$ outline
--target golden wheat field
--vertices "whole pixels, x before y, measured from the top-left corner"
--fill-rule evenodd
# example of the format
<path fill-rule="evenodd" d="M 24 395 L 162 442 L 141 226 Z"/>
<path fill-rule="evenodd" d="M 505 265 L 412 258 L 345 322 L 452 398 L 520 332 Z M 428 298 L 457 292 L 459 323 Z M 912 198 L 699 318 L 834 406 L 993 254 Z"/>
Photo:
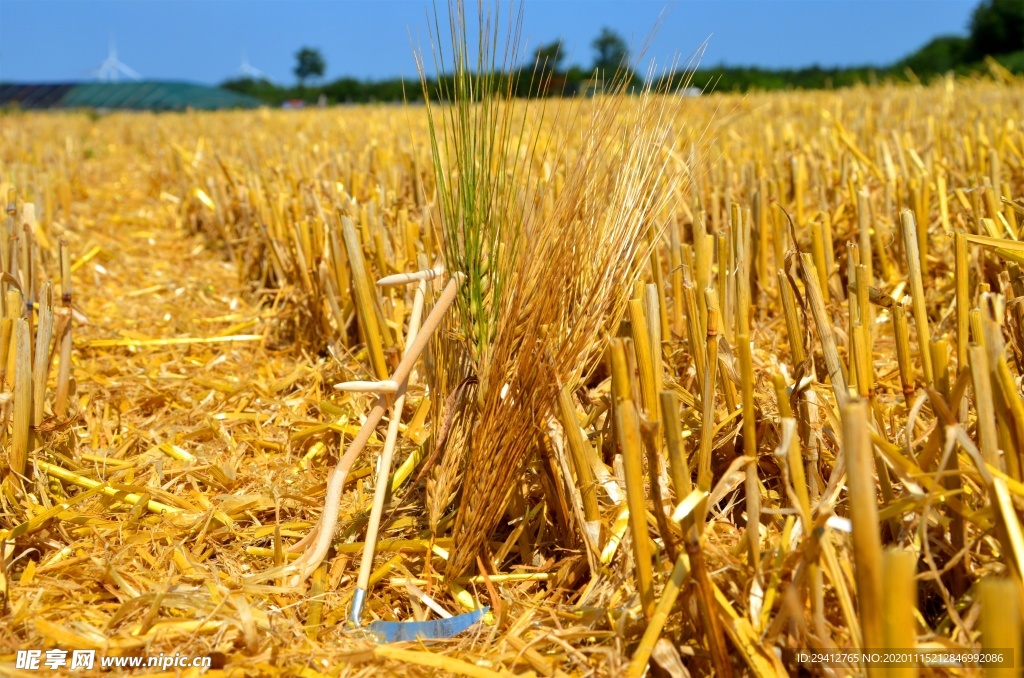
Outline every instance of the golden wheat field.
<path fill-rule="evenodd" d="M 0 117 L 0 192 L 6 199 L 0 330 L 0 675 L 35 675 L 14 667 L 17 649 L 92 649 L 100 656 L 210 656 L 210 668 L 174 668 L 179 675 L 754 676 L 799 675 L 1021 675 L 1024 558 L 1024 83 L 993 66 L 990 77 L 829 91 L 692 97 L 621 93 L 475 109 L 379 105 L 318 110 L 164 114 L 23 113 Z M 479 623 L 450 639 L 381 643 L 349 619 L 355 591 L 366 591 L 361 621 L 429 621 L 486 607 Z M 945 666 L 860 666 L 847 651 L 949 652 Z M 980 668 L 968 652 L 1010 654 L 1010 660 Z"/>

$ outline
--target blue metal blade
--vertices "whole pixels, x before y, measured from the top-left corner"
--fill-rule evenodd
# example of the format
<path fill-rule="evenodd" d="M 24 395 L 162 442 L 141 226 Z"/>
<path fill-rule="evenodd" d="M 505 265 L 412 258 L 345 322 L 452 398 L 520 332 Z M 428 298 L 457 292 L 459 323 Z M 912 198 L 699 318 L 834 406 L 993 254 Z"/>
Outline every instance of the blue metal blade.
<path fill-rule="evenodd" d="M 465 631 L 478 622 L 490 608 L 486 608 L 444 619 L 421 622 L 391 622 L 377 621 L 368 625 L 367 630 L 381 643 L 387 643 L 420 640 L 443 639 L 450 638 Z"/>

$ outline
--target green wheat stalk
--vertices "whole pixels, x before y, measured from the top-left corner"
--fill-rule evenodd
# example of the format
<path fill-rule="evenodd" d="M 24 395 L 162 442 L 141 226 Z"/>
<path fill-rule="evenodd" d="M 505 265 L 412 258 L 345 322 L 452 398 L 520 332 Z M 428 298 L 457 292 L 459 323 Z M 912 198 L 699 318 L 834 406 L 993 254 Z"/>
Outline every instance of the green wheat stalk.
<path fill-rule="evenodd" d="M 517 256 L 527 207 L 521 196 L 531 171 L 529 161 L 538 138 L 527 134 L 528 102 L 515 99 L 520 77 L 516 69 L 521 41 L 522 7 L 511 7 L 505 28 L 496 18 L 498 5 L 479 2 L 475 50 L 470 41 L 464 0 L 449 2 L 447 32 L 442 34 L 439 8 L 434 6 L 432 49 L 437 77 L 437 91 L 431 93 L 421 56 L 417 63 L 427 106 L 433 166 L 441 218 L 442 251 L 447 272 L 465 274 L 458 305 L 461 331 L 470 344 L 473 363 L 484 360 L 493 337 L 503 294 Z M 538 69 L 534 69 L 529 91 L 533 93 Z M 445 53 L 442 36 L 451 43 L 451 53 Z M 433 94 L 441 103 L 432 104 Z"/>

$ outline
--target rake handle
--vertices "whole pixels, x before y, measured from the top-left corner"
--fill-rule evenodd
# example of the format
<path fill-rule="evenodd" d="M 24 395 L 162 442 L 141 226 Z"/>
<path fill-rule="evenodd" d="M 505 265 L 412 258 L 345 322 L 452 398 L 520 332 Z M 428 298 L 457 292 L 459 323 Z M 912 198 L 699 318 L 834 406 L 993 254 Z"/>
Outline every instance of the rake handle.
<path fill-rule="evenodd" d="M 391 419 L 389 424 L 382 454 L 380 458 L 372 509 L 369 520 L 357 583 L 357 590 L 352 601 L 350 619 L 355 625 L 359 625 L 363 605 L 371 574 L 377 538 L 388 488 L 388 480 L 393 460 L 408 382 L 407 379 L 399 383 Z M 403 358 L 408 354 L 418 334 L 423 307 L 426 282 L 421 281 L 416 290 L 406 340 L 406 347 Z"/>
<path fill-rule="evenodd" d="M 316 540 L 293 565 L 299 571 L 291 583 L 295 587 L 308 577 L 327 555 L 337 523 L 341 495 L 348 472 L 385 412 L 387 404 L 386 397 L 379 397 L 360 431 L 340 460 L 328 483 L 324 509 L 316 530 Z M 461 276 L 455 273 L 424 323 L 415 341 L 409 349 L 392 378 L 402 384 L 411 372 L 412 366 L 423 351 L 447 310 L 455 300 Z"/>

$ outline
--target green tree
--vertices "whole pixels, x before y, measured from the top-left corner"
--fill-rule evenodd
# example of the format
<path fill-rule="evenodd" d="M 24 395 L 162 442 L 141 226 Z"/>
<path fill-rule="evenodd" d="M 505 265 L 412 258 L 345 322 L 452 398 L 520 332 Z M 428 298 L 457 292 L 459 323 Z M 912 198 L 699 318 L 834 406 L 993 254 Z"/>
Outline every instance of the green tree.
<path fill-rule="evenodd" d="M 534 60 L 537 67 L 547 71 L 560 72 L 562 68 L 562 62 L 564 61 L 565 55 L 562 49 L 562 42 L 559 40 L 549 43 L 540 45 L 535 51 Z"/>
<path fill-rule="evenodd" d="M 601 75 L 608 71 L 613 72 L 621 66 L 625 68 L 628 64 L 629 52 L 627 43 L 619 34 L 609 28 L 605 27 L 592 44 L 595 54 L 594 67 Z"/>
<path fill-rule="evenodd" d="M 940 36 L 932 40 L 896 65 L 908 67 L 919 76 L 924 76 L 944 73 L 955 69 L 966 61 L 966 53 L 968 46 L 968 40 L 959 36 Z"/>
<path fill-rule="evenodd" d="M 970 25 L 970 56 L 977 60 L 987 55 L 1001 55 L 1024 50 L 1024 0 L 983 0 L 973 13 Z"/>
<path fill-rule="evenodd" d="M 560 40 L 540 45 L 534 52 L 532 63 L 527 64 L 520 72 L 516 84 L 516 95 L 520 97 L 545 96 L 553 95 L 564 91 L 566 81 L 562 65 L 565 57 Z"/>
<path fill-rule="evenodd" d="M 312 77 L 323 77 L 326 65 L 323 57 L 319 50 L 307 47 L 303 47 L 300 51 L 296 53 L 296 65 L 294 72 L 299 82 L 299 87 L 304 88 L 306 80 Z"/>

